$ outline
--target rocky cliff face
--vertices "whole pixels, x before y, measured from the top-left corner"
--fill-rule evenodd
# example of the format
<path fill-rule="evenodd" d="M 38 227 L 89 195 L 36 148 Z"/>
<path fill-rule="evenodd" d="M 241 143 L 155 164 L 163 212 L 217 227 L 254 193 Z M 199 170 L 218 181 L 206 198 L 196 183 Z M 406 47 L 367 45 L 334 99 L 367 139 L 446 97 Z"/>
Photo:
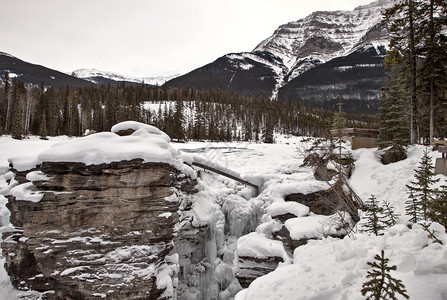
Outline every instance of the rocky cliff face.
<path fill-rule="evenodd" d="M 14 231 L 5 234 L 2 246 L 6 261 L 6 268 L 14 285 L 21 289 L 29 288 L 40 291 L 54 290 L 54 299 L 92 299 L 104 297 L 111 299 L 162 299 L 172 294 L 172 278 L 176 273 L 176 257 L 167 256 L 172 249 L 175 227 L 179 220 L 179 202 L 176 196 L 183 186 L 192 186 L 178 170 L 167 164 L 149 163 L 136 160 L 97 165 L 87 165 L 80 163 L 43 163 L 39 170 L 28 173 L 29 183 L 20 183 L 42 197 L 39 202 L 26 201 L 17 195 L 8 197 L 12 223 L 15 227 Z"/>
<path fill-rule="evenodd" d="M 254 51 L 267 51 L 281 58 L 288 71 L 287 77 L 289 81 L 315 66 L 328 61 L 336 57 L 344 56 L 368 45 L 374 46 L 387 44 L 388 36 L 387 30 L 381 24 L 381 10 L 390 5 L 390 0 L 379 0 L 367 5 L 358 7 L 352 11 L 317 11 L 302 19 L 282 25 L 272 35 L 257 46 Z"/>
<path fill-rule="evenodd" d="M 174 246 L 174 238 L 179 228 L 179 213 L 184 195 L 195 192 L 195 171 L 184 165 L 182 155 L 169 144 L 170 139 L 165 133 L 152 126 L 135 122 L 123 122 L 111 128 L 113 132 L 96 134 L 59 143 L 34 157 L 10 158 L 12 176 L 7 191 L 12 229 L 3 236 L 2 248 L 6 261 L 5 267 L 14 286 L 19 289 L 41 291 L 49 299 L 166 299 L 174 297 L 178 267 L 178 254 L 170 253 Z"/>

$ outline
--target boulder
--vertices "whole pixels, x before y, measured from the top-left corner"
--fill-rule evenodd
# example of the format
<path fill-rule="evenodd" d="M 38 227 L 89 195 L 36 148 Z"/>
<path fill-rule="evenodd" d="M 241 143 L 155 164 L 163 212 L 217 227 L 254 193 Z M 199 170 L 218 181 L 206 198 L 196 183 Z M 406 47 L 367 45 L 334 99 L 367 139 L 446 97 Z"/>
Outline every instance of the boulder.
<path fill-rule="evenodd" d="M 384 150 L 381 156 L 381 160 L 382 164 L 386 165 L 392 163 L 404 160 L 408 157 L 404 148 L 400 146 L 393 146 Z"/>

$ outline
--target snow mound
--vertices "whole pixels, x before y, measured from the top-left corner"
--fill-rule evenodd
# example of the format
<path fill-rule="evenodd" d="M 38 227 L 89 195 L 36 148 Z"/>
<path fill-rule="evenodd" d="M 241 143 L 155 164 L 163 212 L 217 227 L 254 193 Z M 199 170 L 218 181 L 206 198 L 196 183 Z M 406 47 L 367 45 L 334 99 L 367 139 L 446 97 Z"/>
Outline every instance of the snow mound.
<path fill-rule="evenodd" d="M 240 257 L 251 257 L 260 258 L 277 257 L 281 257 L 283 261 L 287 263 L 291 261 L 290 257 L 287 254 L 281 241 L 275 240 L 270 239 L 263 235 L 256 232 L 253 232 L 241 237 L 237 241 L 237 255 Z"/>
<path fill-rule="evenodd" d="M 374 255 L 379 253 L 383 248 L 386 257 L 390 259 L 390 265 L 396 265 L 398 269 L 391 274 L 394 278 L 401 279 L 406 287 L 411 299 L 444 299 L 447 294 L 447 251 L 445 246 L 434 242 L 427 237 L 427 233 L 419 226 L 413 226 L 412 230 L 404 226 L 397 225 L 382 236 L 377 236 L 366 234 L 357 234 L 340 239 L 328 237 L 321 240 L 309 240 L 307 245 L 296 249 L 293 256 L 293 264 L 281 266 L 274 271 L 253 281 L 249 288 L 238 293 L 234 300 L 301 299 L 340 299 L 353 300 L 362 299 L 360 291 L 370 268 L 366 263 L 374 260 Z M 443 228 L 430 228 L 437 229 L 439 239 L 444 241 L 447 236 Z"/>
<path fill-rule="evenodd" d="M 165 133 L 156 127 L 155 127 L 151 125 L 138 122 L 134 121 L 125 121 L 116 124 L 111 128 L 111 132 L 116 133 L 120 132 L 118 131 L 126 130 L 130 129 L 136 131 L 140 129 L 145 129 L 148 133 L 161 136 L 168 142 L 170 142 L 170 137 Z"/>
<path fill-rule="evenodd" d="M 268 208 L 267 206 L 267 211 L 270 215 L 274 217 L 275 216 L 281 215 L 289 213 L 294 215 L 297 217 L 303 217 L 309 214 L 309 207 L 306 206 L 302 204 L 294 202 L 273 202 Z"/>
<path fill-rule="evenodd" d="M 299 218 L 295 218 L 289 219 L 284 223 L 285 227 L 289 230 L 291 238 L 295 240 L 299 240 L 303 238 L 312 239 L 319 239 L 331 235 L 342 235 L 347 234 L 346 229 L 340 228 L 340 224 L 344 224 L 344 221 L 352 223 L 348 213 L 342 212 L 328 216 L 315 214 L 310 216 Z"/>

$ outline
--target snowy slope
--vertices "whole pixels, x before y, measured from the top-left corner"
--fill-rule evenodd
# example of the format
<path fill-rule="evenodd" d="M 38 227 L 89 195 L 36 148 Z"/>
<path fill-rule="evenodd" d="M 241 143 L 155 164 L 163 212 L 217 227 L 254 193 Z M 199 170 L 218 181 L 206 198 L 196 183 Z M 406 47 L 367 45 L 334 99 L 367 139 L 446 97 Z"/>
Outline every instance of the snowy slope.
<path fill-rule="evenodd" d="M 178 76 L 178 75 L 167 76 L 153 77 L 134 77 L 123 75 L 117 74 L 113 72 L 101 71 L 94 69 L 82 68 L 84 69 L 79 69 L 72 72 L 71 75 L 75 77 L 84 79 L 95 83 L 99 83 L 99 78 L 103 78 L 119 82 L 123 81 L 137 83 L 143 83 L 153 85 L 157 85 L 162 86 L 165 82 Z"/>
<path fill-rule="evenodd" d="M 317 11 L 303 19 L 282 25 L 268 38 L 259 44 L 253 51 L 268 51 L 281 58 L 288 71 L 290 80 L 303 73 L 318 64 L 326 62 L 336 57 L 344 56 L 362 47 L 371 46 L 388 45 L 387 31 L 379 25 L 382 17 L 381 12 L 392 4 L 392 0 L 378 0 L 368 5 L 360 6 L 352 11 Z"/>
<path fill-rule="evenodd" d="M 404 282 L 411 299 L 447 299 L 447 234 L 441 234 L 444 245 L 434 244 L 419 226 L 409 229 L 405 226 L 404 203 L 407 198 L 405 185 L 413 180 L 413 170 L 418 164 L 425 147 L 418 146 L 408 149 L 409 159 L 385 166 L 381 165 L 376 149 L 355 149 L 356 166 L 350 183 L 364 201 L 373 193 L 379 201 L 388 200 L 402 216 L 397 225 L 387 230 L 384 235 L 378 237 L 365 233 L 357 232 L 342 239 L 328 238 L 312 241 L 304 246 L 298 247 L 292 255 L 282 253 L 282 246 L 265 234 L 268 227 L 275 226 L 266 214 L 255 232 L 240 240 L 238 247 L 246 251 L 258 250 L 259 254 L 277 252 L 284 256 L 284 262 L 275 271 L 254 281 L 248 289 L 240 291 L 236 300 L 307 299 L 362 299 L 360 291 L 368 270 L 367 262 L 383 249 L 391 264 L 398 266 L 393 275 Z M 213 244 L 223 240 L 224 226 L 215 220 L 222 220 L 224 210 L 233 205 L 236 209 L 229 224 L 231 232 L 240 233 L 245 226 L 240 220 L 251 217 L 248 212 L 256 206 L 270 215 L 293 210 L 298 217 L 286 225 L 298 233 L 308 229 L 310 223 L 317 221 L 319 217 L 308 219 L 306 206 L 284 203 L 284 195 L 296 192 L 306 193 L 322 189 L 326 183 L 315 181 L 311 169 L 301 167 L 305 145 L 301 138 L 276 136 L 277 144 L 233 143 L 209 143 L 201 142 L 181 143 L 172 145 L 184 152 L 192 152 L 242 175 L 245 179 L 256 180 L 262 187 L 260 195 L 253 199 L 250 187 L 244 187 L 229 179 L 204 172 L 199 182 L 199 193 L 192 198 L 192 212 L 200 224 L 216 224 L 216 234 Z M 8 176 L 8 158 L 12 156 L 32 156 L 47 150 L 58 141 L 68 139 L 64 137 L 52 138 L 47 142 L 33 137 L 27 140 L 19 141 L 3 136 L 0 140 L 0 190 L 5 187 Z M 19 295 L 25 293 L 13 289 L 4 268 L 0 268 L 0 299 L 20 299 Z M 216 258 L 215 252 L 209 261 L 216 263 L 216 278 L 232 275 L 218 272 L 220 267 L 231 273 L 231 260 L 223 262 Z M 6 198 L 0 194 L 0 214 L 3 224 L 7 223 L 8 213 L 5 206 Z M 235 250 L 237 240 L 233 239 L 225 242 L 229 245 L 219 251 L 227 251 L 230 257 Z M 447 177 L 439 175 L 439 185 L 446 184 Z M 230 285 L 235 292 L 241 289 L 234 282 Z M 228 289 L 227 294 L 221 294 L 222 299 L 231 299 Z M 433 158 L 441 157 L 438 152 L 429 152 Z"/>
<path fill-rule="evenodd" d="M 370 267 L 366 264 L 383 250 L 390 261 L 390 265 L 397 265 L 397 270 L 391 274 L 403 282 L 411 299 L 447 299 L 447 245 L 447 235 L 444 228 L 435 222 L 431 228 L 438 232 L 438 237 L 443 241 L 444 245 L 433 242 L 419 225 L 415 225 L 410 229 L 404 224 L 408 218 L 405 214 L 404 206 L 408 196 L 405 185 L 414 180 L 413 169 L 418 166 L 425 147 L 417 146 L 409 149 L 407 160 L 385 166 L 381 164 L 376 149 L 361 149 L 354 151 L 356 166 L 351 181 L 353 187 L 364 201 L 374 193 L 379 201 L 388 200 L 400 215 L 398 224 L 386 230 L 382 236 L 375 236 L 358 230 L 342 239 L 326 238 L 319 240 L 309 241 L 307 245 L 299 247 L 293 253 L 292 263 L 280 265 L 275 271 L 254 281 L 249 288 L 238 293 L 235 300 L 308 299 L 363 299 L 360 290 Z M 447 176 L 437 175 L 440 180 L 439 185 L 446 184 Z M 434 158 L 440 157 L 439 153 L 431 151 L 430 155 Z"/>

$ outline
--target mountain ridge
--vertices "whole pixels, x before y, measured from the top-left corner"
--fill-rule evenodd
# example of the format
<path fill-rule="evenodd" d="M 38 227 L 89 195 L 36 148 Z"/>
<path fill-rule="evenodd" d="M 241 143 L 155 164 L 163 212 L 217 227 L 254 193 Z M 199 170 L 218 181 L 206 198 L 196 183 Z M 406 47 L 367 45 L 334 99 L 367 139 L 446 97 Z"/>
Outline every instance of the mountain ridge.
<path fill-rule="evenodd" d="M 163 85 L 167 81 L 179 75 L 166 76 L 148 77 L 136 77 L 119 74 L 114 72 L 106 71 L 100 71 L 96 69 L 92 68 L 81 68 L 83 69 L 78 69 L 71 72 L 71 76 L 79 78 L 98 84 L 103 83 L 108 80 L 115 82 L 125 82 L 139 84 L 159 85 L 159 86 Z"/>
<path fill-rule="evenodd" d="M 12 77 L 16 77 L 26 83 L 36 85 L 52 86 L 62 88 L 68 85 L 72 87 L 83 87 L 93 84 L 90 82 L 79 78 L 73 77 L 62 72 L 45 67 L 37 64 L 33 64 L 22 60 L 10 54 L 4 52 L 0 52 L 0 69 L 2 78 L 4 72 L 8 71 Z"/>
<path fill-rule="evenodd" d="M 381 12 L 393 4 L 395 0 L 379 0 L 358 7 L 351 11 L 338 10 L 329 12 L 319 11 L 313 13 L 304 18 L 284 24 L 278 27 L 271 36 L 260 42 L 252 52 L 231 53 L 223 56 L 208 64 L 167 82 L 167 86 L 192 86 L 198 88 L 216 88 L 222 90 L 231 90 L 252 97 L 260 96 L 288 101 L 316 102 L 307 97 L 293 92 L 293 88 L 285 88 L 290 84 L 295 87 L 303 74 L 334 59 L 344 57 L 356 57 L 352 65 L 349 60 L 344 60 L 345 68 L 344 76 L 355 74 L 361 82 L 372 80 L 380 85 L 385 82 L 386 72 L 382 62 L 388 43 L 388 30 L 381 22 L 382 16 Z M 329 93 L 338 99 L 340 95 L 351 100 L 370 101 L 378 102 L 379 96 L 378 88 L 372 91 L 370 87 L 364 86 L 368 93 L 364 99 L 357 96 L 365 91 L 354 94 L 347 90 L 345 96 L 343 92 L 343 82 L 336 83 L 339 93 Z M 319 89 L 314 89 L 317 93 L 313 95 L 325 99 L 330 95 L 325 91 L 326 87 Z M 340 76 L 339 69 L 328 69 L 333 76 Z M 266 61 L 258 59 L 254 62 L 253 57 L 268 57 L 273 58 Z M 377 64 L 381 64 L 379 74 L 377 74 Z M 372 78 L 367 77 L 369 72 L 375 73 Z M 369 110 L 369 104 L 365 103 L 365 110 Z M 361 66 L 363 72 L 354 69 Z"/>

